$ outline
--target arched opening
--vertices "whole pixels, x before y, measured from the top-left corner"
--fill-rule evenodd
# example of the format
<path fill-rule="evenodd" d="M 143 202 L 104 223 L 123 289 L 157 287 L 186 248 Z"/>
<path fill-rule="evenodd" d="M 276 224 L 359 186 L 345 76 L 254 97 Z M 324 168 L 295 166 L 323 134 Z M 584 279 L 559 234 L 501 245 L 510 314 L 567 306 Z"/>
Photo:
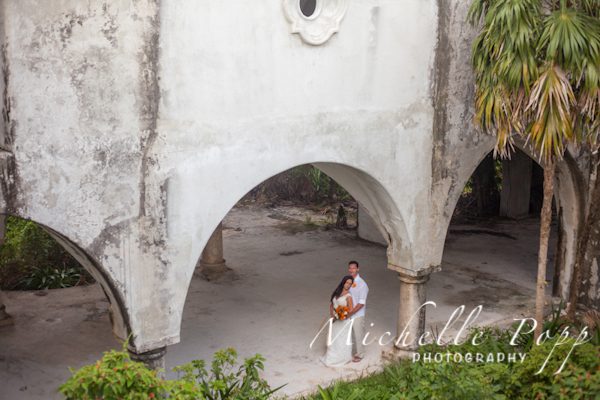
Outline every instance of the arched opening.
<path fill-rule="evenodd" d="M 543 194 L 543 165 L 539 165 L 528 150 L 520 144 L 510 160 L 494 160 L 491 150 L 480 157 L 469 175 L 462 176 L 457 185 L 458 193 L 448 201 L 448 214 L 452 215 L 447 228 L 442 260 L 442 272 L 432 275 L 428 290 L 432 300 L 455 307 L 465 303 L 467 310 L 482 304 L 483 310 L 477 324 L 507 324 L 519 317 L 533 317 L 534 311 L 540 228 L 539 216 Z M 569 165 L 570 157 L 567 153 L 565 160 L 557 164 L 553 210 L 547 269 L 548 296 L 566 297 L 575 248 L 575 241 L 579 220 L 579 206 L 576 181 Z M 430 323 L 435 324 L 437 320 L 445 321 L 450 310 L 438 307 L 430 316 Z"/>
<path fill-rule="evenodd" d="M 259 353 L 266 357 L 266 377 L 273 386 L 287 383 L 283 394 L 292 394 L 340 376 L 340 372 L 320 364 L 319 359 L 325 350 L 326 332 L 320 335 L 311 349 L 310 344 L 328 317 L 329 297 L 343 276 L 347 274 L 349 260 L 356 259 L 361 264 L 360 272 L 370 287 L 365 321 L 373 338 L 389 331 L 395 334 L 398 305 L 398 283 L 395 273 L 386 268 L 389 255 L 411 262 L 410 247 L 402 219 L 393 199 L 378 181 L 363 171 L 345 165 L 333 163 L 314 163 L 305 167 L 320 177 L 315 179 L 333 186 L 337 195 L 328 196 L 332 186 L 324 186 L 325 197 L 335 198 L 333 202 L 310 207 L 273 201 L 265 187 L 246 188 L 249 193 L 218 220 L 222 223 L 223 258 L 229 271 L 225 273 L 225 279 L 206 280 L 197 276 L 192 280 L 187 296 L 181 329 L 181 343 L 169 347 L 166 357 L 168 366 L 176 365 L 194 358 L 210 359 L 215 350 L 229 346 L 235 347 L 242 357 Z M 375 217 L 377 229 L 388 239 L 387 247 L 357 239 L 355 208 L 358 203 Z M 376 343 L 367 347 L 364 361 L 356 364 L 350 363 L 342 375 L 350 375 L 370 364 L 379 363 L 382 348 Z M 346 211 L 348 230 L 339 226 L 338 213 L 340 204 Z M 308 195 L 309 190 L 299 185 L 298 192 Z M 194 265 L 198 266 L 202 254 L 199 250 Z M 343 192 L 352 197 L 338 196 Z"/>
<path fill-rule="evenodd" d="M 127 321 L 122 310 L 122 301 L 110 285 L 108 276 L 79 246 L 51 227 L 18 217 L 2 215 L 2 225 L 6 227 L 6 236 L 0 249 L 0 279 L 2 286 L 2 300 L 11 321 L 0 326 L 0 360 L 0 380 L 2 384 L 2 396 L 9 398 L 43 399 L 56 397 L 58 388 L 70 375 L 69 368 L 82 366 L 100 357 L 103 351 L 122 346 L 114 335 L 129 331 Z"/>

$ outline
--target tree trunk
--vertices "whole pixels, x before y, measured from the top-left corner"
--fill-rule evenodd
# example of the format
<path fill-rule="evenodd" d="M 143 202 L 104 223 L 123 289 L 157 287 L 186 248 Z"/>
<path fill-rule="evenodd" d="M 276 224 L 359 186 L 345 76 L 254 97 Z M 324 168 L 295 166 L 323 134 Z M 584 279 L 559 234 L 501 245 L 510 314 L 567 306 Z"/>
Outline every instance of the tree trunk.
<path fill-rule="evenodd" d="M 576 308 L 578 301 L 582 275 L 582 267 L 585 261 L 585 256 L 589 243 L 593 226 L 599 222 L 600 216 L 600 152 L 596 152 L 592 158 L 592 165 L 589 183 L 589 196 L 587 200 L 589 207 L 578 239 L 576 255 L 570 286 L 569 301 L 569 305 L 567 309 L 567 318 L 574 320 Z"/>
<path fill-rule="evenodd" d="M 554 175 L 555 165 L 554 160 L 549 160 L 544 167 L 544 193 L 540 225 L 540 237 L 538 259 L 538 269 L 537 278 L 535 311 L 537 324 L 534 334 L 535 340 L 539 337 L 542 331 L 544 319 L 545 295 L 547 258 L 548 252 L 548 247 L 550 232 L 550 226 L 552 215 L 552 203 L 554 188 Z"/>
<path fill-rule="evenodd" d="M 557 215 L 557 240 L 555 252 L 556 256 L 554 266 L 554 273 L 552 281 L 552 296 L 556 297 L 560 297 L 561 287 L 560 282 L 561 274 L 564 268 L 565 262 L 565 237 L 563 217 L 563 208 L 559 207 Z"/>

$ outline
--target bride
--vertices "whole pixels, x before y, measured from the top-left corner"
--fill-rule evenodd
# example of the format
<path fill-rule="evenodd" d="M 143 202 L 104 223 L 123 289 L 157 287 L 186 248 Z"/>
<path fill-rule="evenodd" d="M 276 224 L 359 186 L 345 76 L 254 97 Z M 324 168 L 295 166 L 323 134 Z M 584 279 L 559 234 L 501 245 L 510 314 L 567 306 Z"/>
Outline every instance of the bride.
<path fill-rule="evenodd" d="M 353 302 L 349 291 L 354 281 L 353 276 L 347 275 L 342 280 L 332 294 L 330 301 L 330 315 L 333 319 L 331 326 L 330 344 L 328 337 L 327 349 L 326 353 L 320 360 L 326 365 L 332 367 L 342 366 L 352 360 L 352 350 L 351 335 L 351 320 L 345 317 L 348 311 L 353 309 Z"/>

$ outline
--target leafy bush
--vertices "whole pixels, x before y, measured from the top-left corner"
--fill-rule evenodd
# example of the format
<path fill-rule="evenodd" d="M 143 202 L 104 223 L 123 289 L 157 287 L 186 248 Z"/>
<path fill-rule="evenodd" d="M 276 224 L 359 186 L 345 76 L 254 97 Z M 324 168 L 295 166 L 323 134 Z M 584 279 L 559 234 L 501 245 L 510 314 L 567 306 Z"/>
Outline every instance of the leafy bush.
<path fill-rule="evenodd" d="M 502 387 L 498 380 L 507 381 L 508 366 L 499 364 L 483 364 L 478 367 L 467 367 L 461 364 L 445 363 L 413 363 L 409 360 L 404 360 L 385 367 L 383 372 L 374 374 L 353 382 L 337 382 L 332 388 L 320 389 L 319 393 L 307 398 L 317 400 L 329 400 L 372 399 L 383 400 L 428 399 L 453 400 L 476 399 L 505 399 L 501 393 Z"/>
<path fill-rule="evenodd" d="M 510 381 L 505 390 L 510 398 L 531 399 L 550 399 L 559 398 L 582 399 L 590 398 L 593 393 L 600 396 L 600 348 L 589 343 L 583 344 L 573 348 L 573 352 L 569 355 L 568 362 L 560 374 L 555 375 L 571 349 L 574 339 L 564 344 L 555 347 L 556 339 L 532 347 L 523 363 L 513 368 Z M 548 357 L 548 362 L 541 373 L 536 374 Z"/>
<path fill-rule="evenodd" d="M 70 287 L 79 284 L 93 282 L 91 277 L 68 252 L 63 249 L 50 235 L 34 222 L 11 216 L 6 221 L 5 243 L 0 247 L 0 289 L 21 289 L 26 290 Z"/>
<path fill-rule="evenodd" d="M 555 347 L 558 335 L 541 344 L 529 347 L 511 346 L 510 341 L 515 331 L 514 327 L 506 330 L 486 327 L 472 330 L 463 344 L 442 346 L 434 344 L 422 346 L 419 351 L 420 355 L 431 352 L 468 354 L 483 353 L 504 354 L 527 351 L 524 362 L 503 363 L 451 362 L 446 361 L 421 363 L 406 359 L 386 365 L 383 372 L 371 374 L 353 382 L 338 382 L 327 388 L 318 387 L 318 392 L 303 399 L 320 400 L 390 400 L 537 399 L 594 399 L 600 397 L 600 346 L 591 342 L 580 344 L 571 351 L 572 341 Z M 217 351 L 208 371 L 204 361 L 196 360 L 174 369 L 180 374 L 177 380 L 164 380 L 141 364 L 131 360 L 126 352 L 108 352 L 96 365 L 86 366 L 77 372 L 59 389 L 68 399 L 149 399 L 259 400 L 270 399 L 279 388 L 271 389 L 260 373 L 264 368 L 264 359 L 259 354 L 246 359 L 242 365 L 235 367 L 237 354 L 233 348 Z M 547 325 L 552 330 L 561 325 L 560 313 L 555 313 Z M 555 373 L 568 355 L 568 362 L 560 374 Z M 472 345 L 473 335 L 478 335 L 478 345 Z M 548 357 L 548 361 L 542 373 L 537 373 Z M 524 346 L 531 345 L 530 341 L 524 340 Z"/>
<path fill-rule="evenodd" d="M 433 343 L 419 348 L 419 354 L 442 352 L 459 353 L 463 355 L 470 353 L 502 353 L 527 352 L 524 362 L 506 363 L 458 363 L 450 361 L 423 363 L 406 359 L 387 365 L 381 373 L 376 373 L 352 382 L 337 382 L 329 388 L 320 388 L 314 395 L 304 398 L 314 400 L 337 400 L 366 399 L 389 400 L 414 399 L 442 399 L 446 400 L 483 399 L 600 399 L 600 347 L 592 341 L 575 347 L 561 373 L 554 375 L 571 349 L 572 341 L 554 348 L 560 327 L 565 326 L 557 310 L 545 325 L 556 337 L 536 346 L 525 334 L 524 340 L 515 347 L 509 345 L 516 328 L 503 330 L 496 328 L 479 328 L 472 331 L 467 341 L 459 345 L 439 346 Z M 470 339 L 476 334 L 482 335 L 476 347 Z M 542 373 L 536 374 L 547 358 L 549 360 Z M 599 334 L 596 326 L 591 337 Z"/>
<path fill-rule="evenodd" d="M 271 389 L 267 382 L 260 377 L 260 371 L 264 370 L 264 358 L 258 354 L 245 360 L 236 371 L 234 367 L 237 357 L 237 353 L 232 347 L 224 350 L 217 351 L 214 355 L 210 373 L 206 370 L 204 360 L 195 360 L 182 366 L 176 367 L 174 370 L 184 374 L 179 382 L 171 383 L 172 389 L 183 388 L 187 391 L 191 388 L 204 398 L 212 400 L 239 399 L 268 399 L 273 393 L 281 388 Z"/>
<path fill-rule="evenodd" d="M 149 370 L 143 363 L 132 361 L 126 351 L 114 351 L 104 352 L 103 358 L 92 365 L 85 366 L 74 374 L 59 390 L 68 400 L 107 399 L 147 399 L 163 397 L 168 391 L 164 381 L 158 377 L 156 371 Z"/>
<path fill-rule="evenodd" d="M 245 360 L 243 364 L 235 368 L 237 354 L 234 349 L 230 348 L 215 352 L 210 371 L 206 370 L 205 361 L 195 360 L 174 369 L 181 374 L 176 380 L 166 380 L 159 377 L 156 371 L 149 370 L 143 363 L 132 361 L 126 350 L 105 352 L 102 359 L 93 365 L 86 366 L 75 372 L 72 377 L 58 389 L 68 399 L 102 399 L 106 400 L 121 399 L 172 399 L 185 400 L 189 399 L 210 400 L 267 400 L 280 388 L 271 389 L 267 382 L 260 377 L 260 371 L 264 370 L 264 358 L 258 354 Z"/>
<path fill-rule="evenodd" d="M 82 269 L 70 267 L 64 269 L 49 267 L 44 267 L 40 268 L 33 268 L 29 275 L 22 279 L 17 287 L 26 290 L 52 289 L 65 288 L 75 286 L 82 280 Z"/>

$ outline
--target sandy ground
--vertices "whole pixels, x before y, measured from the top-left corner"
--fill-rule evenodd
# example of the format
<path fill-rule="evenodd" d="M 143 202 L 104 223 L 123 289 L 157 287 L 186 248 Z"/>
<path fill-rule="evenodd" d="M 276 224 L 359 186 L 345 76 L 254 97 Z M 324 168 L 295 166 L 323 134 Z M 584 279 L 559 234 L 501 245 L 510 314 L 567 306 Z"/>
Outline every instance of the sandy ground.
<path fill-rule="evenodd" d="M 398 282 L 394 273 L 386 268 L 385 247 L 354 238 L 354 231 L 324 230 L 305 222 L 319 220 L 319 216 L 294 207 L 274 209 L 245 208 L 232 210 L 225 221 L 225 255 L 227 263 L 235 272 L 235 278 L 211 283 L 195 277 L 188 293 L 181 334 L 181 343 L 170 347 L 167 353 L 167 368 L 195 359 L 210 360 L 215 350 L 231 346 L 237 349 L 240 359 L 258 353 L 266 357 L 265 376 L 272 386 L 287 384 L 280 393 L 291 395 L 314 390 L 317 384 L 326 384 L 337 378 L 349 379 L 380 368 L 382 347 L 375 343 L 367 348 L 367 356 L 363 362 L 338 369 L 327 368 L 317 361 L 325 348 L 324 336 L 310 349 L 310 344 L 327 315 L 328 297 L 346 271 L 346 263 L 350 258 L 361 261 L 361 273 L 370 287 L 366 319 L 370 334 L 375 338 L 387 331 L 394 333 L 398 306 Z M 68 367 L 78 367 L 96 361 L 106 349 L 121 347 L 111 334 L 106 301 L 98 285 L 40 292 L 8 292 L 7 310 L 15 317 L 15 327 L 0 328 L 0 399 L 49 399 L 60 398 L 55 389 L 70 376 Z M 442 272 L 433 274 L 428 284 L 428 299 L 437 302 L 437 309 L 428 308 L 427 327 L 439 331 L 455 308 L 463 304 L 470 310 L 480 304 L 485 308 L 477 322 L 481 324 L 504 324 L 522 316 L 532 316 L 536 270 L 538 221 L 531 219 L 519 222 L 499 222 L 483 226 L 453 225 L 447 239 Z"/>

